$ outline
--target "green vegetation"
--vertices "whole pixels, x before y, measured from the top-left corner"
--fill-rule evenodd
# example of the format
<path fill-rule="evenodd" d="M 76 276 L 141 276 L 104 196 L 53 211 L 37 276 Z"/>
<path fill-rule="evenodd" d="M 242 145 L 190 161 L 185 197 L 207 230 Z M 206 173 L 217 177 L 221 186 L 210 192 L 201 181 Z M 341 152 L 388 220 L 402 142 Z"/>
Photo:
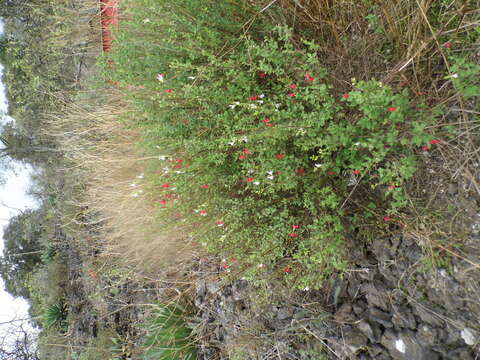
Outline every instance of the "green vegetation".
<path fill-rule="evenodd" d="M 415 173 L 418 154 L 441 143 L 431 129 L 435 126 L 437 113 L 407 90 L 400 91 L 378 81 L 351 81 L 352 90 L 341 94 L 335 89 L 318 53 L 321 45 L 294 36 L 288 28 L 263 26 L 262 39 L 255 31 L 239 34 L 249 14 L 239 18 L 225 16 L 207 1 L 200 16 L 195 2 L 159 3 L 153 8 L 150 2 L 144 1 L 141 6 L 131 6 L 131 20 L 125 21 L 114 51 L 109 58 L 116 66 L 105 68 L 104 77 L 125 86 L 130 85 L 141 86 L 141 90 L 132 92 L 131 96 L 139 112 L 137 123 L 145 135 L 143 145 L 150 153 L 164 159 L 157 167 L 164 169 L 163 175 L 154 180 L 161 194 L 159 217 L 174 219 L 179 215 L 197 227 L 196 236 L 210 251 L 238 261 L 243 275 L 252 280 L 267 279 L 265 273 L 282 273 L 297 288 L 319 288 L 332 273 L 346 268 L 348 261 L 346 254 L 344 219 L 351 215 L 355 222 L 377 226 L 396 217 L 408 204 L 405 186 Z M 254 27 L 260 24 L 251 20 Z"/>
<path fill-rule="evenodd" d="M 34 191 L 42 206 L 13 218 L 5 231 L 6 246 L 0 269 L 9 293 L 30 299 L 32 322 L 42 327 L 38 343 L 40 358 L 85 360 L 102 358 L 195 359 L 195 335 L 187 325 L 191 313 L 177 304 L 192 291 L 177 289 L 178 279 L 186 277 L 191 251 L 214 254 L 228 278 L 244 278 L 259 287 L 255 301 L 272 302 L 271 284 L 291 295 L 295 289 L 318 289 L 350 267 L 350 248 L 359 248 L 386 234 L 401 231 L 423 241 L 428 267 L 448 267 L 447 240 L 457 230 L 441 228 L 442 216 L 455 218 L 460 211 L 455 206 L 446 213 L 423 191 L 439 178 L 457 177 L 457 170 L 447 168 L 462 158 L 462 172 L 474 165 L 477 143 L 473 137 L 479 118 L 474 106 L 478 101 L 480 67 L 467 48 L 480 38 L 474 9 L 448 1 L 419 2 L 415 0 L 307 2 L 300 7 L 297 0 L 268 1 L 232 0 L 121 0 L 122 16 L 113 52 L 101 55 L 98 1 L 42 0 L 1 3 L 0 15 L 6 19 L 7 36 L 1 40 L 0 60 L 6 65 L 5 80 L 16 126 L 9 124 L 1 130 L 2 154 L 41 167 Z M 174 272 L 175 296 L 163 288 L 153 295 L 155 310 L 140 324 L 118 314 L 133 306 L 132 284 L 148 287 L 157 275 L 167 285 Z M 240 360 L 255 352 L 248 337 L 255 333 L 259 350 L 275 336 L 263 337 L 264 327 L 249 332 L 247 320 L 238 347 L 223 350 Z M 324 357 L 324 347 L 301 350 L 312 358 Z M 444 170 L 431 171 L 436 160 Z M 202 249 L 189 244 L 192 238 Z"/>
<path fill-rule="evenodd" d="M 187 312 L 183 307 L 178 304 L 167 305 L 159 304 L 153 312 L 150 319 L 144 325 L 148 334 L 143 345 L 146 350 L 142 355 L 142 359 L 149 360 L 191 360 L 196 359 L 196 353 L 194 345 L 189 339 L 191 331 L 185 324 L 185 317 Z"/>

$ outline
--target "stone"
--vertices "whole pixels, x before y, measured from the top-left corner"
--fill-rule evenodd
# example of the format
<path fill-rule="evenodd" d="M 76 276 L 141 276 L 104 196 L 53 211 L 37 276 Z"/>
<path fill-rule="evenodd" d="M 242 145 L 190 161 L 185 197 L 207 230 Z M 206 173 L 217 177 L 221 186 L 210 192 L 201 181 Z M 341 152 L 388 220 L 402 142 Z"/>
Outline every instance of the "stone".
<path fill-rule="evenodd" d="M 384 312 L 377 308 L 373 307 L 369 309 L 369 315 L 368 317 L 370 321 L 372 321 L 376 322 L 380 324 L 386 328 L 390 328 L 393 327 L 393 323 L 390 320 L 390 316 L 389 314 Z"/>
<path fill-rule="evenodd" d="M 437 338 L 437 334 L 436 329 L 425 324 L 421 326 L 420 326 L 417 331 L 417 338 L 419 342 L 426 346 L 432 347 L 435 343 Z"/>
<path fill-rule="evenodd" d="M 417 324 L 416 323 L 415 318 L 412 312 L 408 307 L 404 306 L 396 308 L 391 319 L 391 320 L 395 327 L 399 330 L 402 328 L 408 328 L 412 330 L 416 329 Z"/>
<path fill-rule="evenodd" d="M 240 281 L 235 281 L 233 285 L 232 286 L 232 293 L 234 300 L 241 300 L 245 298 L 246 294 L 246 290 L 248 286 L 248 282 L 244 280 L 238 280 Z"/>
<path fill-rule="evenodd" d="M 427 323 L 433 326 L 440 327 L 443 325 L 443 321 L 436 315 L 434 311 L 430 309 L 425 305 L 424 305 L 417 303 L 413 303 L 413 308 L 415 313 L 419 316 L 422 321 Z"/>
<path fill-rule="evenodd" d="M 377 339 L 375 335 L 371 325 L 366 321 L 365 320 L 361 320 L 357 325 L 357 328 L 373 343 L 377 341 Z"/>
<path fill-rule="evenodd" d="M 346 302 L 348 303 L 343 303 L 334 315 L 335 322 L 336 321 L 340 323 L 349 323 L 353 322 L 357 319 L 356 318 L 353 312 L 351 303 Z"/>
<path fill-rule="evenodd" d="M 352 306 L 353 310 L 355 313 L 355 314 L 359 316 L 366 311 L 367 307 L 367 305 L 364 301 L 360 300 L 355 302 L 354 302 Z"/>
<path fill-rule="evenodd" d="M 435 353 L 428 347 L 422 345 L 416 338 L 415 333 L 409 330 L 405 330 L 399 333 L 396 333 L 388 328 L 383 335 L 380 343 L 387 348 L 391 357 L 395 360 L 439 360 L 439 355 Z"/>
<path fill-rule="evenodd" d="M 461 337 L 467 345 L 474 345 L 476 342 L 476 335 L 474 331 L 468 328 L 464 328 L 461 332 L 460 335 Z"/>
<path fill-rule="evenodd" d="M 460 349 L 455 349 L 449 352 L 448 353 L 446 357 L 449 360 L 473 360 L 477 358 L 474 358 L 471 352 L 472 351 L 467 348 L 458 348 Z"/>
<path fill-rule="evenodd" d="M 363 284 L 362 289 L 366 296 L 367 301 L 370 306 L 375 306 L 385 311 L 389 311 L 390 305 L 390 300 L 388 295 L 389 293 L 388 289 L 384 285 L 384 284 L 379 281 L 376 281 L 372 283 Z"/>
<path fill-rule="evenodd" d="M 280 307 L 277 311 L 276 318 L 280 320 L 285 320 L 293 317 L 293 309 L 289 307 Z"/>
<path fill-rule="evenodd" d="M 354 358 L 355 354 L 364 349 L 365 349 L 368 341 L 367 337 L 355 328 L 353 328 L 343 332 L 341 339 L 329 339 L 334 350 L 341 359 L 347 359 Z"/>
<path fill-rule="evenodd" d="M 213 281 L 207 281 L 206 284 L 206 289 L 208 293 L 213 294 L 217 293 L 219 290 L 219 286 L 217 282 Z"/>

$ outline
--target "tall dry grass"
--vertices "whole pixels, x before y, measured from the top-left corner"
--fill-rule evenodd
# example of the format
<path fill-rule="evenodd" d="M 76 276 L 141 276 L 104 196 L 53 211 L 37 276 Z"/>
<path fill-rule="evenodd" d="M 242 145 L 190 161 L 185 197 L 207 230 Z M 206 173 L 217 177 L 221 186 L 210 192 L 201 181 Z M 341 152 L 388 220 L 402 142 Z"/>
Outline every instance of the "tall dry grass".
<path fill-rule="evenodd" d="M 166 269 L 188 258 L 192 253 L 191 239 L 185 226 L 178 224 L 174 228 L 159 216 L 158 201 L 154 187 L 149 180 L 148 168 L 159 159 L 155 156 L 147 156 L 136 146 L 140 138 L 139 131 L 133 129 L 120 120 L 136 116 L 119 89 L 107 89 L 91 93 L 84 101 L 67 104 L 64 111 L 52 116 L 48 130 L 56 139 L 65 153 L 69 164 L 64 173 L 83 190 L 70 202 L 79 210 L 72 219 L 66 219 L 65 224 L 73 222 L 94 230 L 91 234 L 90 245 L 99 248 L 101 256 L 108 258 L 113 257 L 124 265 L 137 267 L 141 270 L 151 270 Z"/>

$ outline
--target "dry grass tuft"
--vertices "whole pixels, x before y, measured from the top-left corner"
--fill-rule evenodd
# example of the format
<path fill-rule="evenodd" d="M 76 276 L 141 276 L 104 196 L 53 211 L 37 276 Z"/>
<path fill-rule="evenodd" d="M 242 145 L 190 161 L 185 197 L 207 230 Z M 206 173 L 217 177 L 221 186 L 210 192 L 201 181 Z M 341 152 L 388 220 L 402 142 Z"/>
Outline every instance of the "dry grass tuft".
<path fill-rule="evenodd" d="M 75 222 L 94 230 L 91 234 L 96 241 L 91 241 L 91 246 L 100 246 L 102 256 L 112 257 L 128 266 L 138 266 L 140 270 L 149 270 L 160 267 L 165 268 L 187 258 L 192 254 L 187 230 L 181 226 L 171 229 L 165 226 L 159 218 L 155 190 L 150 184 L 147 171 L 150 163 L 158 159 L 152 156 L 145 156 L 136 145 L 139 141 L 140 133 L 121 122 L 121 118 L 129 118 L 131 110 L 120 90 L 110 90 L 100 95 L 105 102 L 90 99 L 85 105 L 77 103 L 68 105 L 65 112 L 52 117 L 49 130 L 62 146 L 71 166 L 65 170 L 82 188 L 80 195 L 72 202 L 80 211 L 70 222 Z"/>
<path fill-rule="evenodd" d="M 438 68 L 446 59 L 439 38 L 446 34 L 453 40 L 471 27 L 475 9 L 466 2 L 456 1 L 446 4 L 433 0 L 352 1 L 348 0 L 279 0 L 280 16 L 278 20 L 289 24 L 302 38 L 306 33 L 309 38 L 314 38 L 321 47 L 320 55 L 340 93 L 350 89 L 350 80 L 353 78 L 365 80 L 373 78 L 379 79 L 386 83 L 408 86 L 416 92 L 430 90 L 438 84 L 434 81 L 438 75 Z"/>

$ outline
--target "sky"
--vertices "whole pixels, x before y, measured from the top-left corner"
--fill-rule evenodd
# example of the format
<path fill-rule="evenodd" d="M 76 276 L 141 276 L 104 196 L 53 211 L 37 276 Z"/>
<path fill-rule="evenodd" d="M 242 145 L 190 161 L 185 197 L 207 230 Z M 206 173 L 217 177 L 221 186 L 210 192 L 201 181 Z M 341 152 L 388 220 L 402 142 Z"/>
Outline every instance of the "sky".
<path fill-rule="evenodd" d="M 36 201 L 27 194 L 30 184 L 30 175 L 34 169 L 30 167 L 12 161 L 11 168 L 4 176 L 6 180 L 4 184 L 0 184 L 0 252 L 3 252 L 4 243 L 3 240 L 3 232 L 4 228 L 8 223 L 10 217 L 17 215 L 20 211 L 36 206 Z M 15 299 L 5 291 L 3 282 L 0 278 L 0 323 L 11 320 L 15 318 L 23 318 L 28 317 L 28 303 L 20 298 Z M 0 63 L 0 125 L 12 119 L 8 115 L 8 104 L 6 96 L 6 88 L 2 81 L 4 68 Z M 0 18 L 0 37 L 3 32 L 3 23 Z"/>

